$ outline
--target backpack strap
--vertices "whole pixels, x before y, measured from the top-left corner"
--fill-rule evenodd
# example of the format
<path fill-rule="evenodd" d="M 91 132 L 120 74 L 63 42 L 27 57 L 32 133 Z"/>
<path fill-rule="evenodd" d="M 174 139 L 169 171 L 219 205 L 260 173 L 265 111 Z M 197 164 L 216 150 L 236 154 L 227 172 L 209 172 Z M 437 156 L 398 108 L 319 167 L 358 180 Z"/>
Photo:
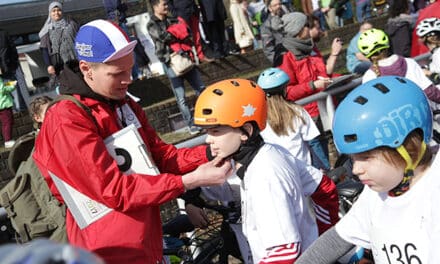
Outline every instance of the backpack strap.
<path fill-rule="evenodd" d="M 87 113 L 94 123 L 97 129 L 98 128 L 99 128 L 98 122 L 97 122 L 95 117 L 93 116 L 92 111 L 88 106 L 84 104 L 75 97 L 71 95 L 63 94 L 64 95 L 60 95 L 57 97 L 51 102 L 49 104 L 47 108 L 48 109 L 55 104 L 63 100 L 67 100 L 72 102 L 82 109 Z"/>

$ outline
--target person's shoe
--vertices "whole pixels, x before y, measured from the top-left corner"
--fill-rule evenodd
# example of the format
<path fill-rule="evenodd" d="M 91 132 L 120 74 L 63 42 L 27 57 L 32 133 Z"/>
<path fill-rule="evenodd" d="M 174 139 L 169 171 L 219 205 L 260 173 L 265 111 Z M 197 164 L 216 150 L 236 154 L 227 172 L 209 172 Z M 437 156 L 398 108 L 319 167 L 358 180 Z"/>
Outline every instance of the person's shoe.
<path fill-rule="evenodd" d="M 205 63 L 210 63 L 215 61 L 215 59 L 213 58 L 209 58 L 205 56 L 205 58 L 204 56 L 201 60 L 200 58 L 200 62 Z"/>
<path fill-rule="evenodd" d="M 6 141 L 5 144 L 5 148 L 12 148 L 15 143 L 15 140 L 8 140 L 10 141 Z"/>
<path fill-rule="evenodd" d="M 189 134 L 194 135 L 199 134 L 201 132 L 201 128 L 196 126 L 190 126 L 189 129 Z"/>

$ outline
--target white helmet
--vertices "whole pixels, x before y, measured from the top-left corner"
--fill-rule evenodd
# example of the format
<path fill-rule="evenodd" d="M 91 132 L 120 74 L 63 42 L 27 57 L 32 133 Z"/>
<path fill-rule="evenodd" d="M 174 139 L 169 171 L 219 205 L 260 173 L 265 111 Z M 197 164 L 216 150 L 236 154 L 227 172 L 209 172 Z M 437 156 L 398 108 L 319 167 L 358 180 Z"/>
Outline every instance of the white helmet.
<path fill-rule="evenodd" d="M 440 20 L 439 18 L 431 17 L 432 18 L 427 18 L 420 21 L 416 28 L 416 33 L 418 37 L 423 37 L 436 34 L 440 34 Z"/>

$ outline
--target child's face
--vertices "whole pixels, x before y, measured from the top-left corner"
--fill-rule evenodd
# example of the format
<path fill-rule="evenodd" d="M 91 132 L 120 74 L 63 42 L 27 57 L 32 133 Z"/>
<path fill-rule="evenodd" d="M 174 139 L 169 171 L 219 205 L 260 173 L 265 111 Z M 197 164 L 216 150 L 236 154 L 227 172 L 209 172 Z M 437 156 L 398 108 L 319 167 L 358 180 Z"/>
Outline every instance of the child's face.
<path fill-rule="evenodd" d="M 391 190 L 395 187 L 402 181 L 404 172 L 403 168 L 399 168 L 394 165 L 389 163 L 382 157 L 376 153 L 370 151 L 366 152 L 352 155 L 353 165 L 353 173 L 358 176 L 362 183 L 369 186 L 373 190 L 377 192 L 387 192 Z"/>
<path fill-rule="evenodd" d="M 218 127 L 208 128 L 207 133 L 206 143 L 210 145 L 211 150 L 211 154 L 218 157 L 225 158 L 236 152 L 239 148 L 243 140 L 244 142 L 248 137 L 238 128 L 233 128 L 229 126 L 216 126 Z"/>

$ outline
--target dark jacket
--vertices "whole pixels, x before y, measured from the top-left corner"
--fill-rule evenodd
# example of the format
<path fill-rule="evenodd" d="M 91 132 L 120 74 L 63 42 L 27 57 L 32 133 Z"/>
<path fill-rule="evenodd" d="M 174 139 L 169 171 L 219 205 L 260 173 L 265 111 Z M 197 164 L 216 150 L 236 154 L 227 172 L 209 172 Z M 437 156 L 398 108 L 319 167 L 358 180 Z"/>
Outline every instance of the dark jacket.
<path fill-rule="evenodd" d="M 410 57 L 411 44 L 411 40 L 412 24 L 411 17 L 408 15 L 401 15 L 394 18 L 389 18 L 385 28 L 385 31 L 388 35 L 390 39 L 390 42 L 393 53 L 399 55 L 406 57 Z"/>
<path fill-rule="evenodd" d="M 18 65 L 18 54 L 15 45 L 9 35 L 5 30 L 0 29 L 0 68 L 2 73 L 5 77 L 10 78 L 14 75 L 15 75 L 15 70 L 17 69 Z"/>
<path fill-rule="evenodd" d="M 263 51 L 268 60 L 269 60 L 272 64 L 274 60 L 275 48 L 279 43 L 280 44 L 283 36 L 282 31 L 282 22 L 280 16 L 274 16 L 269 14 L 267 18 L 260 28 L 261 32 L 261 36 L 263 48 Z"/>
<path fill-rule="evenodd" d="M 194 0 L 169 0 L 168 3 L 170 12 L 171 12 L 173 16 L 182 18 L 186 21 L 188 22 L 189 21 L 191 16 L 194 15 L 198 16 L 199 14 L 198 6 L 196 4 Z"/>
<path fill-rule="evenodd" d="M 226 20 L 227 16 L 226 9 L 224 5 L 223 0 L 200 0 L 199 2 L 204 22 L 209 22 L 222 21 Z"/>

